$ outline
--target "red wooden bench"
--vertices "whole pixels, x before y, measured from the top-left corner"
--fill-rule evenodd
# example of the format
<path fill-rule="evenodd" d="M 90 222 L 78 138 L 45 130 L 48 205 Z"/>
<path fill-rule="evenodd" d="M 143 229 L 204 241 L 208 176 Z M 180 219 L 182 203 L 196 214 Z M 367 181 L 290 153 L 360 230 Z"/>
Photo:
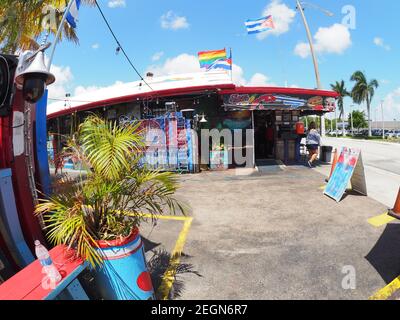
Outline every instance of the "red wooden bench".
<path fill-rule="evenodd" d="M 71 251 L 67 251 L 65 246 L 58 246 L 50 250 L 50 255 L 55 265 L 62 276 L 62 280 L 53 288 L 44 280 L 45 276 L 42 272 L 42 266 L 38 260 L 36 260 L 2 284 L 0 287 L 0 300 L 53 300 L 57 298 L 62 291 L 66 290 L 71 298 L 75 300 L 88 300 L 87 296 L 80 284 L 77 277 L 88 265 L 79 259 L 71 260 Z"/>

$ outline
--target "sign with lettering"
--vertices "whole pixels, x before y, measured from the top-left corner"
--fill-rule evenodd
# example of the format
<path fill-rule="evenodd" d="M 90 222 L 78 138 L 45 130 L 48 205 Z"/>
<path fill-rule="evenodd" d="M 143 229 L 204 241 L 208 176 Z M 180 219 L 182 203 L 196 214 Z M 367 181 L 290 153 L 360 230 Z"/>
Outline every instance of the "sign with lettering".
<path fill-rule="evenodd" d="M 335 98 L 322 97 L 320 96 L 306 98 L 295 96 L 270 93 L 268 94 L 228 94 L 223 96 L 223 100 L 224 102 L 223 107 L 228 108 L 255 110 L 300 110 L 329 111 L 333 111 L 335 107 Z"/>
<path fill-rule="evenodd" d="M 325 189 L 324 194 L 339 202 L 340 202 L 350 182 L 353 190 L 363 195 L 367 195 L 367 191 L 364 170 L 360 149 L 343 147 L 341 151 L 339 158 L 334 171 Z"/>

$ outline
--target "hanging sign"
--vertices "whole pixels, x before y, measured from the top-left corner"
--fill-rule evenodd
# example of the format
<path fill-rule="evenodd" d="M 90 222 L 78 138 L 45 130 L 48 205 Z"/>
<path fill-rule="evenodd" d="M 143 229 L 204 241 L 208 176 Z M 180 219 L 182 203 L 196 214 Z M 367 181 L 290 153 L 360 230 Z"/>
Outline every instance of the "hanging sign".
<path fill-rule="evenodd" d="M 227 94 L 223 95 L 223 107 L 227 109 L 263 110 L 299 110 L 322 111 L 328 112 L 329 111 L 333 111 L 335 106 L 335 99 L 333 98 L 317 96 L 308 98 L 304 96 L 300 97 L 295 95 L 286 95 L 270 93 L 266 94 Z"/>
<path fill-rule="evenodd" d="M 360 149 L 356 149 L 344 147 L 341 151 L 337 164 L 333 173 L 324 192 L 324 194 L 339 202 L 342 198 L 350 182 L 353 190 L 363 195 L 367 195 L 367 191 L 363 164 Z"/>

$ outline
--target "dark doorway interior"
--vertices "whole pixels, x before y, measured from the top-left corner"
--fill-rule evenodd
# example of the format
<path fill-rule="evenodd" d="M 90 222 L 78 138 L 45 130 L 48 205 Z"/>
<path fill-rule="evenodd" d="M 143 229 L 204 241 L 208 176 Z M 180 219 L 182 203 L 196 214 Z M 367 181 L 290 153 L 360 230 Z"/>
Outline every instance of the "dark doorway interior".
<path fill-rule="evenodd" d="M 273 111 L 255 111 L 254 114 L 255 143 L 255 154 L 256 160 L 260 160 L 275 159 L 275 152 L 274 148 L 276 135 L 275 130 L 275 119 Z"/>

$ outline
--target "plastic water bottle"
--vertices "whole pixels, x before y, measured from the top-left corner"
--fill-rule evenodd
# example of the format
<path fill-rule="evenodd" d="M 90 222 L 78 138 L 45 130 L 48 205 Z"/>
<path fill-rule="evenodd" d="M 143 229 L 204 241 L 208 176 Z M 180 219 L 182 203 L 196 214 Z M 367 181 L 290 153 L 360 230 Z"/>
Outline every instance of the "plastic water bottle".
<path fill-rule="evenodd" d="M 53 263 L 49 253 L 47 249 L 39 242 L 41 241 L 36 240 L 35 243 L 35 252 L 36 256 L 40 262 L 45 272 L 50 279 L 52 281 L 59 282 L 62 278 L 58 270 Z"/>

